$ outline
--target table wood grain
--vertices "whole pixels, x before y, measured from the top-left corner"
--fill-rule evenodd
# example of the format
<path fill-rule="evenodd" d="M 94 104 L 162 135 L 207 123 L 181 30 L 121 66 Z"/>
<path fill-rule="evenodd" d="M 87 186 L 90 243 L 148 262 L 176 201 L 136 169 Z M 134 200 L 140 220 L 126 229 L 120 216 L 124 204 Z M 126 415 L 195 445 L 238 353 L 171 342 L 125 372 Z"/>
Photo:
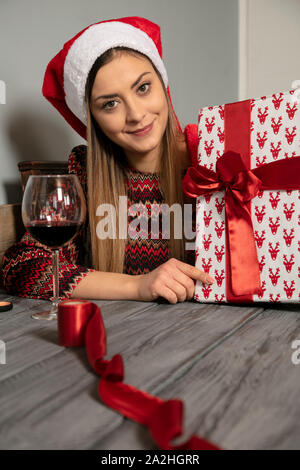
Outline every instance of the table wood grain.
<path fill-rule="evenodd" d="M 294 304 L 264 304 L 232 305 L 202 304 L 192 301 L 171 305 L 166 302 L 94 301 L 100 306 L 107 334 L 107 360 L 119 352 L 123 357 L 126 383 L 164 399 L 179 398 L 184 402 L 184 434 L 173 443 L 179 444 L 193 434 L 205 437 L 223 448 L 232 449 L 300 449 L 300 366 L 292 363 L 292 342 L 300 338 L 300 307 Z M 0 449 L 136 449 L 156 449 L 146 428 L 125 418 L 102 403 L 97 393 L 99 378 L 90 366 L 84 348 L 64 348 L 58 345 L 57 322 L 44 322 L 31 319 L 31 313 L 49 307 L 49 302 L 8 296 L 1 290 L 0 300 L 12 300 L 14 305 L 12 311 L 0 312 L 0 338 L 6 345 L 6 364 L 0 364 Z"/>

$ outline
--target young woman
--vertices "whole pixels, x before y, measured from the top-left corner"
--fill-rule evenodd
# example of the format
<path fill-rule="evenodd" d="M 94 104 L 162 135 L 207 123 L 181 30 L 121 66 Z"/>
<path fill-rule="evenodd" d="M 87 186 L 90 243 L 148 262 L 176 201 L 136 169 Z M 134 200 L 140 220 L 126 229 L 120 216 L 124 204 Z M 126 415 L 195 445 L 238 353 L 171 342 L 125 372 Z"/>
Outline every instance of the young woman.
<path fill-rule="evenodd" d="M 143 217 L 149 219 L 148 209 L 163 204 L 170 206 L 187 202 L 182 192 L 181 183 L 184 172 L 193 160 L 197 142 L 197 127 L 191 124 L 182 132 L 171 103 L 167 74 L 161 58 L 160 28 L 144 18 L 132 17 L 96 23 L 83 30 L 67 43 L 48 65 L 43 83 L 43 94 L 81 136 L 87 140 L 87 146 L 81 145 L 74 148 L 69 157 L 69 171 L 78 174 L 86 193 L 89 215 L 85 231 L 60 250 L 60 296 L 95 299 L 126 299 L 150 301 L 163 297 L 171 303 L 193 298 L 195 280 L 210 283 L 214 281 L 209 275 L 195 268 L 185 249 L 185 239 L 175 237 L 176 223 L 171 211 L 171 232 L 168 240 L 159 225 L 159 233 L 154 236 L 148 224 L 147 234 L 132 237 L 129 232 L 138 213 L 131 210 L 137 204 L 143 209 L 139 214 L 140 227 Z M 49 299 L 52 293 L 51 253 L 27 234 L 5 253 L 3 263 L 4 283 L 8 292 L 15 295 Z M 120 227 L 120 196 L 127 197 L 128 217 L 126 224 L 128 236 L 124 237 L 121 233 L 105 238 L 99 235 L 99 216 L 105 203 L 115 208 L 115 226 Z M 87 260 L 81 263 L 84 253 L 82 235 L 87 239 Z M 158 219 L 161 225 L 162 215 Z"/>

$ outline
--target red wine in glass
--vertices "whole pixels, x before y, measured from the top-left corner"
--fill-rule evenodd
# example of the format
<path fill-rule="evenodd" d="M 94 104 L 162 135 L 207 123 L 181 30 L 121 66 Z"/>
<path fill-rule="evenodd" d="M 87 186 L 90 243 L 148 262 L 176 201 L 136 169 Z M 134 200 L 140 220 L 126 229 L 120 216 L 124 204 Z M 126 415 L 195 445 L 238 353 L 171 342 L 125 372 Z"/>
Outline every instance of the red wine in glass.
<path fill-rule="evenodd" d="M 74 222 L 64 221 L 59 222 L 49 225 L 47 221 L 46 223 L 39 221 L 34 221 L 29 225 L 25 227 L 30 233 L 34 239 L 52 249 L 61 247 L 75 236 L 82 226 L 82 224 Z"/>
<path fill-rule="evenodd" d="M 32 237 L 38 242 L 45 246 L 52 251 L 53 279 L 53 299 L 50 311 L 34 313 L 32 317 L 36 319 L 42 319 L 51 320 L 57 318 L 57 308 L 59 301 L 59 249 L 73 238 L 81 228 L 85 220 L 86 212 L 85 198 L 79 181 L 76 175 L 31 175 L 28 180 L 24 192 L 22 206 L 22 216 L 24 225 Z"/>

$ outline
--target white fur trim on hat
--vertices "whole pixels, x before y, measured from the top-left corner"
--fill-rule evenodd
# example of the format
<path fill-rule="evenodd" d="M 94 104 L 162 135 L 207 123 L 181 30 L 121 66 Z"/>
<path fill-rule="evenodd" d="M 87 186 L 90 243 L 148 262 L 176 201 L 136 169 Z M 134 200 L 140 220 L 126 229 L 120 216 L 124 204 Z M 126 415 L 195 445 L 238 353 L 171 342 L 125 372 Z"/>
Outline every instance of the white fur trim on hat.
<path fill-rule="evenodd" d="M 114 47 L 121 46 L 128 47 L 141 52 L 147 56 L 153 63 L 160 73 L 166 88 L 168 84 L 168 79 L 165 67 L 154 42 L 146 33 L 139 29 L 128 24 L 116 21 L 92 25 L 81 34 L 72 45 L 69 50 L 66 57 L 64 67 L 64 84 L 65 98 L 67 105 L 72 112 L 86 125 L 87 123 L 85 99 L 85 87 L 88 74 L 96 59 L 107 50 Z"/>

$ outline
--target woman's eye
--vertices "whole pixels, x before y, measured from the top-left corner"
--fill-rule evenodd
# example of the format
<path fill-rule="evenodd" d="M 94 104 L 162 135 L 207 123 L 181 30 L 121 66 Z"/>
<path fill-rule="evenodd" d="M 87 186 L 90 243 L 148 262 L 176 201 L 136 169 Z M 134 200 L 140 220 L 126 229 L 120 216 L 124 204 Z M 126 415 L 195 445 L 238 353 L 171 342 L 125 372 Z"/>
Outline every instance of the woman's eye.
<path fill-rule="evenodd" d="M 103 104 L 102 109 L 108 109 L 106 110 L 114 109 L 116 107 L 117 103 L 117 101 L 113 100 L 114 101 L 110 101 Z"/>
<path fill-rule="evenodd" d="M 150 83 L 144 83 L 139 87 L 138 91 L 139 89 L 139 92 L 143 93 L 147 93 L 149 91 L 150 87 Z"/>

